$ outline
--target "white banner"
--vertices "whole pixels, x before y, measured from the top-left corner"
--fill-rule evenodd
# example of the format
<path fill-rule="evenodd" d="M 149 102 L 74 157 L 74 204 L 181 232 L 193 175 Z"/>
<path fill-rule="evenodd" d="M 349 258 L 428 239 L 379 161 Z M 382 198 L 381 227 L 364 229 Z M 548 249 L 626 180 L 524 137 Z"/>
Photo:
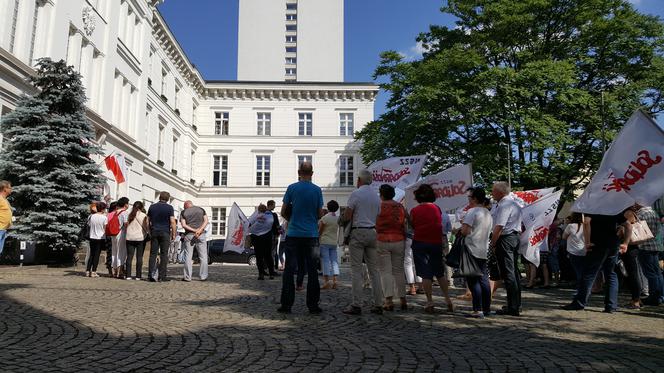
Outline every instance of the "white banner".
<path fill-rule="evenodd" d="M 511 193 L 511 196 L 520 207 L 523 208 L 527 206 L 536 202 L 542 198 L 552 193 L 556 188 L 546 188 L 544 189 L 538 189 L 523 191 L 515 191 Z"/>
<path fill-rule="evenodd" d="M 405 190 L 405 205 L 408 211 L 417 205 L 414 195 L 414 191 L 422 184 L 429 184 L 433 189 L 437 198 L 435 203 L 445 212 L 449 212 L 468 205 L 467 189 L 472 186 L 472 169 L 471 164 L 465 164 L 452 167 L 434 175 L 430 175 L 419 181 L 409 186 Z"/>
<path fill-rule="evenodd" d="M 372 187 L 377 190 L 383 184 L 388 184 L 396 188 L 404 189 L 419 179 L 421 172 L 426 160 L 426 155 L 417 155 L 415 156 L 395 157 L 386 159 L 372 163 L 367 169 L 373 174 L 373 180 Z"/>
<path fill-rule="evenodd" d="M 520 252 L 528 261 L 539 267 L 540 259 L 540 247 L 543 245 L 548 245 L 548 238 L 550 227 L 554 221 L 562 192 L 562 190 L 554 193 L 551 193 L 534 203 L 527 206 L 522 209 L 522 218 L 526 229 L 521 235 Z"/>
<path fill-rule="evenodd" d="M 247 218 L 236 203 L 233 203 L 228 219 L 228 223 L 227 224 L 228 228 L 223 250 L 223 252 L 232 251 L 242 254 L 245 250 L 244 246 L 246 237 L 249 233 L 248 227 L 250 226 Z"/>
<path fill-rule="evenodd" d="M 650 205 L 664 194 L 664 130 L 646 114 L 637 110 L 630 118 L 604 155 L 599 169 L 583 193 L 577 200 L 573 206 L 573 211 L 591 214 L 614 215 L 619 214 L 628 207 L 638 203 L 642 205 Z"/>

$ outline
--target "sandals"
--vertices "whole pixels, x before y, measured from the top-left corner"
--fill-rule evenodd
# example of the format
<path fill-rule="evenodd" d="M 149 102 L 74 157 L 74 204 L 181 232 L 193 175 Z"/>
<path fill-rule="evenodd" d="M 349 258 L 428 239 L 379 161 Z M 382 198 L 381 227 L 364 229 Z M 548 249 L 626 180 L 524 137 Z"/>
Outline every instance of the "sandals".
<path fill-rule="evenodd" d="M 434 305 L 428 305 L 424 307 L 424 312 L 430 314 L 431 314 L 435 313 L 435 309 Z"/>
<path fill-rule="evenodd" d="M 332 287 L 332 285 L 328 282 L 326 282 L 321 288 L 321 290 L 325 290 L 333 288 Z"/>
<path fill-rule="evenodd" d="M 337 288 L 337 282 L 333 282 L 332 287 L 331 285 L 331 289 L 336 290 Z"/>
<path fill-rule="evenodd" d="M 388 311 L 394 311 L 394 304 L 384 304 L 382 307 L 383 310 Z"/>
<path fill-rule="evenodd" d="M 453 303 L 448 303 L 447 306 L 447 311 L 450 312 L 454 312 L 454 307 Z"/>

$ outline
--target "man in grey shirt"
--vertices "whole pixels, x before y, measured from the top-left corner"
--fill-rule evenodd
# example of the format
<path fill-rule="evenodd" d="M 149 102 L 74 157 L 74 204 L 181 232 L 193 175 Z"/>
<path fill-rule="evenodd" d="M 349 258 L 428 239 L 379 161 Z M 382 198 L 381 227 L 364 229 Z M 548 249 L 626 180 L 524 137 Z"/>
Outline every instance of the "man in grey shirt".
<path fill-rule="evenodd" d="M 357 183 L 358 188 L 350 196 L 342 220 L 351 223 L 351 230 L 349 248 L 351 260 L 352 288 L 352 304 L 342 312 L 351 315 L 361 315 L 361 310 L 363 287 L 363 272 L 362 259 L 366 262 L 370 276 L 374 301 L 374 306 L 370 312 L 377 314 L 382 314 L 383 293 L 377 266 L 377 235 L 375 226 L 381 203 L 377 192 L 371 188 L 372 175 L 367 169 L 359 171 Z"/>
<path fill-rule="evenodd" d="M 180 216 L 180 222 L 185 231 L 184 241 L 185 259 L 183 281 L 191 282 L 193 269 L 193 251 L 195 247 L 198 252 L 200 263 L 200 269 L 199 273 L 201 281 L 205 281 L 208 276 L 208 258 L 206 240 L 204 233 L 208 222 L 208 218 L 204 209 L 193 205 L 192 201 L 186 201 L 184 205 L 185 209 Z"/>

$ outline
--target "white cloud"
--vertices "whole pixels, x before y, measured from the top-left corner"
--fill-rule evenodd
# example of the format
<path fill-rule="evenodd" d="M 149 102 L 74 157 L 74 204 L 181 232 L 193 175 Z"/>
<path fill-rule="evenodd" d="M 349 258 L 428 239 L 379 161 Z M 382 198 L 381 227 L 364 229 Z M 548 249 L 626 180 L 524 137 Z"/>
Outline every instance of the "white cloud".
<path fill-rule="evenodd" d="M 405 60 L 410 61 L 416 60 L 422 58 L 423 53 L 427 51 L 424 47 L 422 43 L 423 42 L 418 41 L 415 45 L 411 46 L 407 51 L 400 51 L 399 54 L 402 55 Z"/>

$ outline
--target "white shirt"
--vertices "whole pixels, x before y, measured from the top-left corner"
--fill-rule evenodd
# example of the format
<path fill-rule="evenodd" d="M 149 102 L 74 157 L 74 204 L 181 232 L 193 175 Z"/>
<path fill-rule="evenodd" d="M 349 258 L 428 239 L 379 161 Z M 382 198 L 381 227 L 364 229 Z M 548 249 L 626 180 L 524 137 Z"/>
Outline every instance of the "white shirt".
<path fill-rule="evenodd" d="M 492 228 L 493 220 L 488 210 L 483 207 L 474 207 L 468 211 L 464 218 L 463 224 L 467 224 L 472 228 L 470 234 L 465 239 L 465 243 L 473 256 L 479 259 L 487 259 L 487 257 L 489 246 L 489 238 Z"/>
<path fill-rule="evenodd" d="M 569 223 L 566 227 L 563 235 L 570 234 L 567 238 L 567 252 L 572 255 L 581 256 L 585 256 L 586 254 L 585 250 L 584 233 L 583 225 L 581 225 L 577 233 L 578 224 L 574 223 Z"/>
<path fill-rule="evenodd" d="M 377 192 L 368 185 L 364 185 L 352 192 L 348 200 L 348 207 L 353 209 L 352 224 L 352 228 L 362 228 L 375 227 L 378 214 L 380 213 L 380 208 L 381 202 Z"/>
<path fill-rule="evenodd" d="M 503 227 L 501 235 L 505 235 L 511 233 L 521 233 L 522 217 L 521 207 L 509 196 L 504 196 L 499 202 L 492 212 L 494 229 L 496 225 Z"/>
<path fill-rule="evenodd" d="M 257 211 L 248 219 L 250 225 L 249 229 L 250 233 L 255 235 L 260 236 L 264 235 L 268 233 L 272 230 L 273 220 L 273 216 L 270 210 L 263 213 Z"/>
<path fill-rule="evenodd" d="M 103 214 L 96 213 L 91 215 L 89 224 L 90 228 L 90 239 L 105 239 L 105 228 L 107 224 L 107 217 Z"/>

